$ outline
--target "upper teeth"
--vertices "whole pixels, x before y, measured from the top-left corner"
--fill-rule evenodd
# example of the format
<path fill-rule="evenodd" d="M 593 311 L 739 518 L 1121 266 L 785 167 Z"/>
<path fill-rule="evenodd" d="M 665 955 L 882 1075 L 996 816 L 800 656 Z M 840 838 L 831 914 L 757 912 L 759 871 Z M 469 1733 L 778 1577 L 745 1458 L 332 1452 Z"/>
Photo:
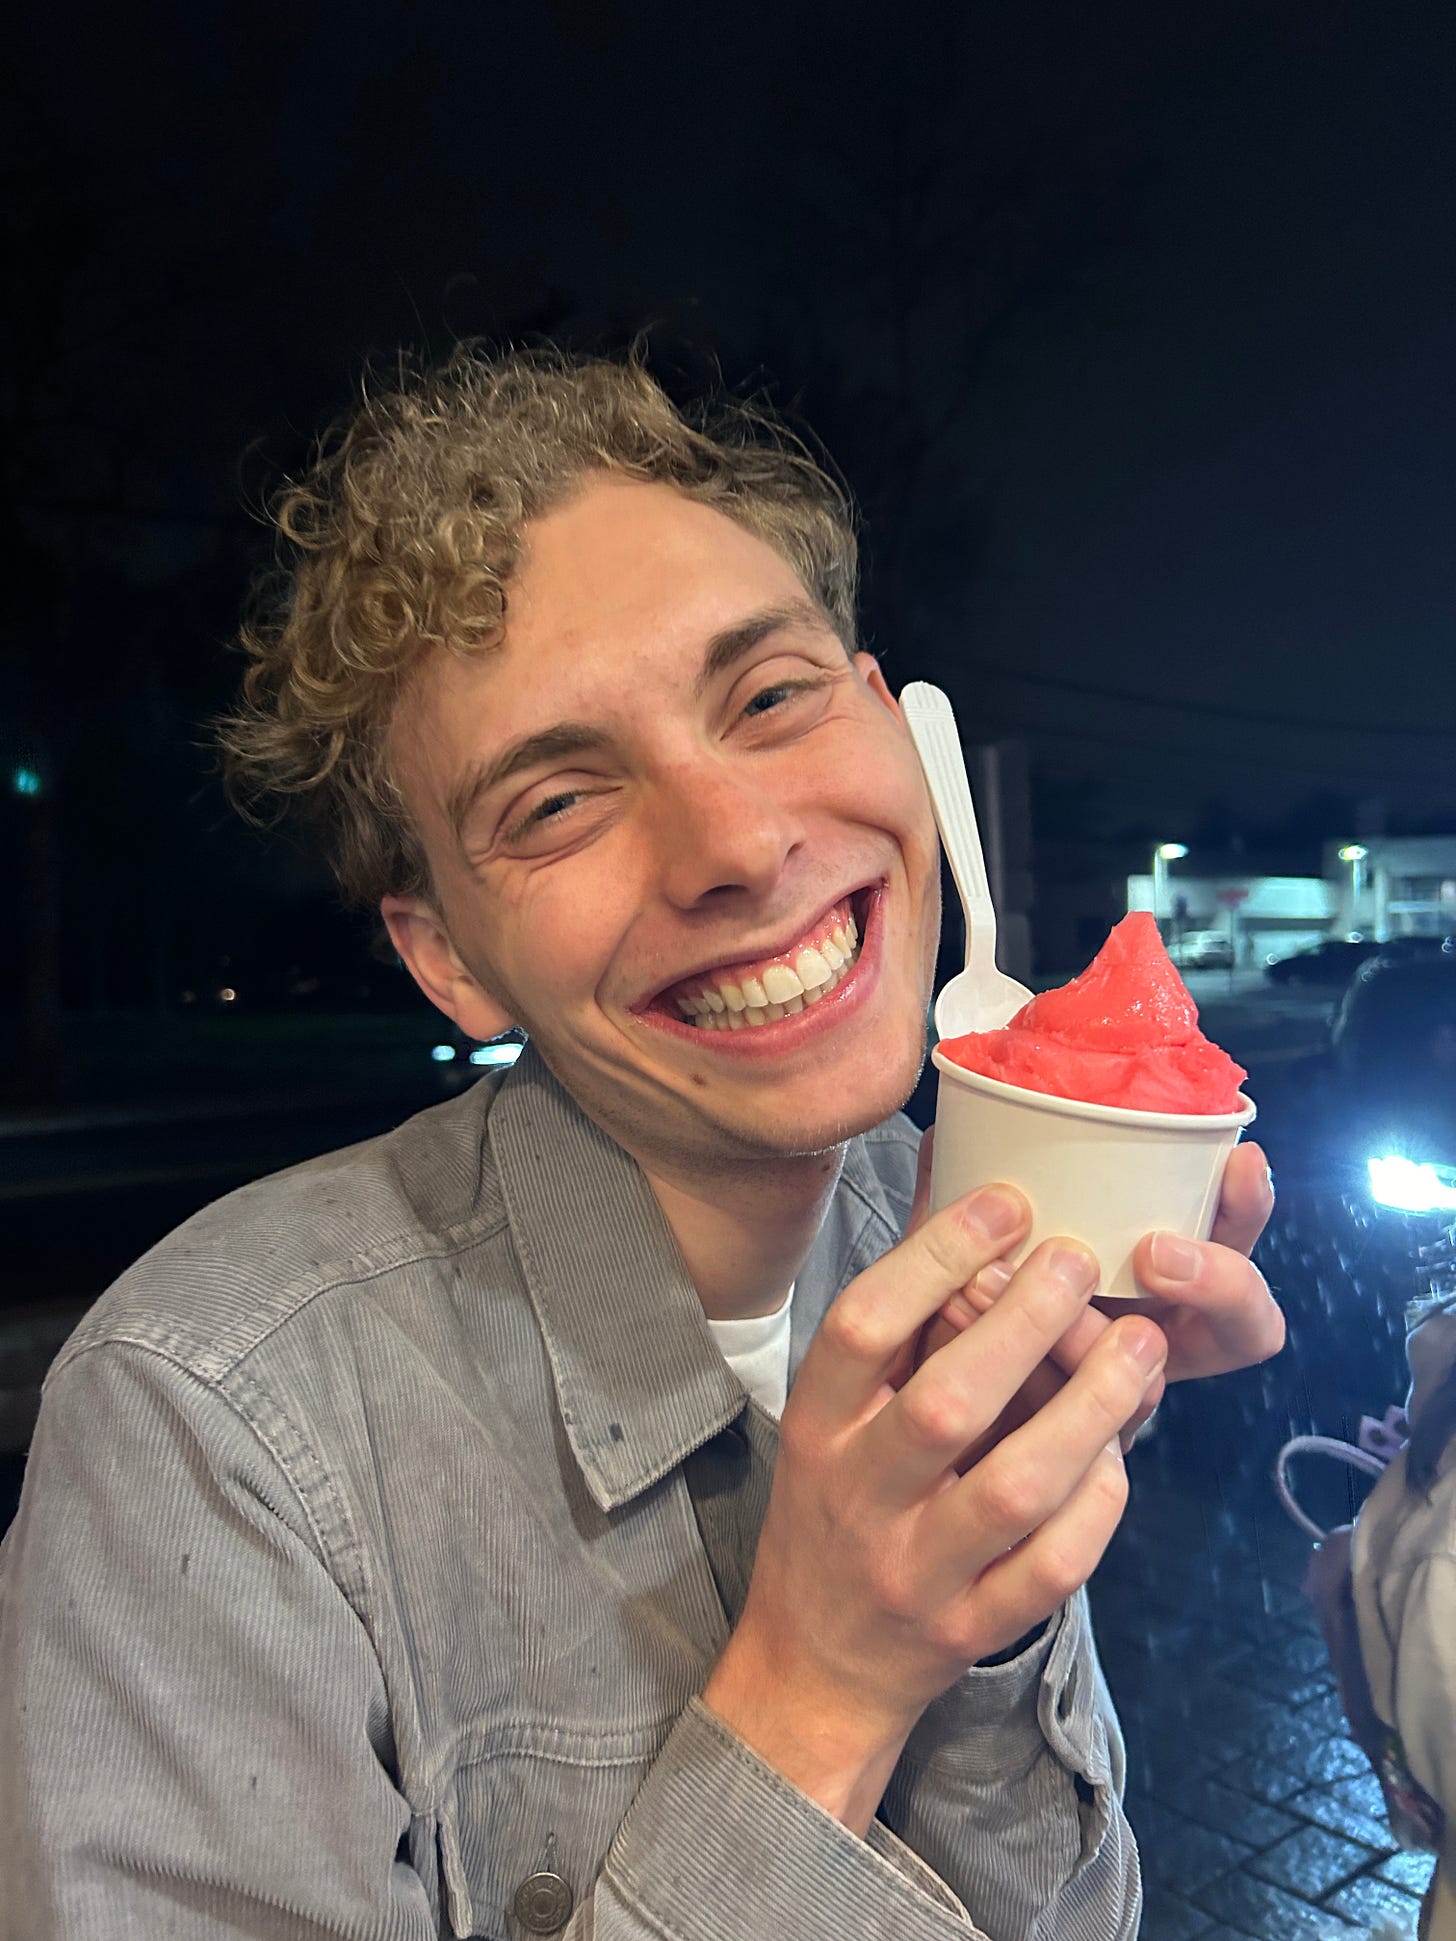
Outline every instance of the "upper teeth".
<path fill-rule="evenodd" d="M 737 981 L 725 977 L 705 984 L 697 994 L 678 996 L 677 1004 L 684 1017 L 700 1028 L 734 1030 L 760 1025 L 803 1010 L 805 1005 L 817 1002 L 838 983 L 857 957 L 859 946 L 858 926 L 848 913 L 843 922 L 829 929 L 816 945 L 803 946 L 791 959 L 770 962 L 758 976 L 746 976 Z"/>

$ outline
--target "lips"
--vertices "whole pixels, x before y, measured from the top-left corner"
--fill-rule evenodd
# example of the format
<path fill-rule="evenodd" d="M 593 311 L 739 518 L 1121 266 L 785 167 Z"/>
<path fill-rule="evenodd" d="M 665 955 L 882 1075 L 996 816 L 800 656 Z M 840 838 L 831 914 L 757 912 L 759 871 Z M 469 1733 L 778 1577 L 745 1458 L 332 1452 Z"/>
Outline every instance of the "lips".
<path fill-rule="evenodd" d="M 714 965 L 662 989 L 638 1014 L 645 1020 L 689 1033 L 757 1033 L 769 1025 L 823 1004 L 850 978 L 864 944 L 864 928 L 877 901 L 880 884 L 850 893 L 812 921 L 793 943 L 769 955 Z M 825 1010 L 839 1010 L 838 997 Z"/>

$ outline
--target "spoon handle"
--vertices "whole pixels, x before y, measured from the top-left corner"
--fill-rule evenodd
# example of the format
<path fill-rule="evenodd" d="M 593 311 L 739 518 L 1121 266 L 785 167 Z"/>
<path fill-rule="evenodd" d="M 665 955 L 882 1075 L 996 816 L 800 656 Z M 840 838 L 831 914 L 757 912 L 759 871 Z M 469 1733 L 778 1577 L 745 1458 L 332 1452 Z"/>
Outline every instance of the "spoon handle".
<path fill-rule="evenodd" d="M 994 965 L 995 913 L 959 734 L 951 702 L 942 690 L 925 682 L 911 682 L 902 689 L 899 702 L 925 773 L 939 834 L 967 917 L 968 962 L 973 945 Z"/>

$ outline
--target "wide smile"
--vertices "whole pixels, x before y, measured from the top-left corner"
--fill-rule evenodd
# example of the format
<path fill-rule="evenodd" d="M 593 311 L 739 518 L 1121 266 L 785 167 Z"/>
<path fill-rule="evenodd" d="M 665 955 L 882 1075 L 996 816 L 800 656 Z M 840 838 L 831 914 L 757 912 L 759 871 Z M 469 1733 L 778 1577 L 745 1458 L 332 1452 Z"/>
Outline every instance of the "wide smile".
<path fill-rule="evenodd" d="M 850 893 L 817 917 L 791 945 L 768 956 L 723 963 L 663 988 L 637 1013 L 642 1022 L 722 1050 L 769 1049 L 769 1043 L 819 1029 L 859 993 L 871 959 L 878 959 L 879 911 L 884 885 L 878 882 Z"/>

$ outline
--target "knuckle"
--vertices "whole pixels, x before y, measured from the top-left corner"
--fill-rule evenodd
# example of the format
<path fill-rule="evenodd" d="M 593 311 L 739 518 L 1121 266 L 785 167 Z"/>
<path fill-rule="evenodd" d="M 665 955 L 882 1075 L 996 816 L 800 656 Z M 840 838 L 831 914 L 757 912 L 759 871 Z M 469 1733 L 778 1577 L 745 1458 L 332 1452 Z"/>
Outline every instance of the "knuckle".
<path fill-rule="evenodd" d="M 959 1400 L 943 1383 L 925 1381 L 923 1377 L 912 1383 L 902 1392 L 901 1405 L 903 1427 L 915 1443 L 927 1449 L 938 1449 L 963 1441 L 967 1433 Z"/>
<path fill-rule="evenodd" d="M 830 1307 L 819 1329 L 819 1338 L 838 1354 L 853 1361 L 873 1361 L 882 1353 L 882 1343 L 872 1315 L 865 1303 L 844 1295 Z"/>
<path fill-rule="evenodd" d="M 1085 1387 L 1088 1399 L 1098 1418 L 1099 1427 L 1118 1428 L 1140 1404 L 1148 1385 L 1149 1373 L 1140 1368 L 1123 1349 L 1116 1325 L 1104 1339 L 1106 1346 L 1085 1364 Z"/>
<path fill-rule="evenodd" d="M 1063 1603 L 1079 1589 L 1091 1573 L 1095 1558 L 1083 1555 L 1081 1549 L 1062 1540 L 1045 1542 L 1037 1551 L 1032 1562 L 1031 1574 L 1038 1602 L 1050 1611 Z"/>
<path fill-rule="evenodd" d="M 1032 1471 L 1022 1465 L 1015 1465 L 1005 1460 L 998 1462 L 993 1459 L 989 1464 L 983 1464 L 978 1474 L 979 1496 L 983 1511 L 994 1527 L 1020 1533 L 1032 1527 L 1043 1511 L 1038 1480 Z"/>
<path fill-rule="evenodd" d="M 984 1240 L 958 1203 L 947 1208 L 926 1223 L 917 1236 L 921 1250 L 937 1273 L 950 1281 L 959 1283 L 969 1279 L 986 1257 Z"/>

